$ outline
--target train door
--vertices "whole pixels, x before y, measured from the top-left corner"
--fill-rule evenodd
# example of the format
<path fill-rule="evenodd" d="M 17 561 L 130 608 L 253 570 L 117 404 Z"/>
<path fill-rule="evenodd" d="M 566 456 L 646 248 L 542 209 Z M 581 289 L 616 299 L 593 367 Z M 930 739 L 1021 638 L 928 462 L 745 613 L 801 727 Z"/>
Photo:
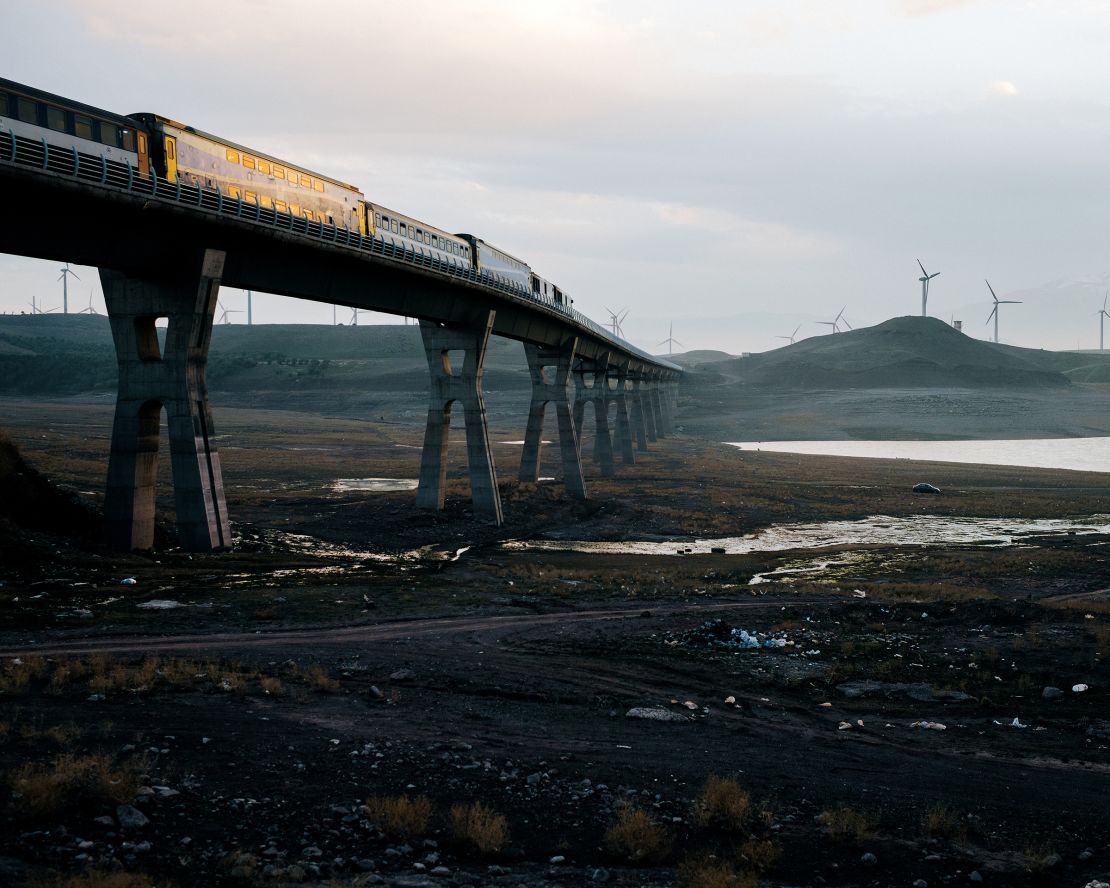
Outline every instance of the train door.
<path fill-rule="evenodd" d="M 136 131 L 137 141 L 137 147 L 139 170 L 140 177 L 149 178 L 150 166 L 149 147 L 146 133 L 140 130 Z"/>
<path fill-rule="evenodd" d="M 177 182 L 177 169 L 176 138 L 166 135 L 164 140 L 166 167 L 166 177 L 169 182 Z"/>

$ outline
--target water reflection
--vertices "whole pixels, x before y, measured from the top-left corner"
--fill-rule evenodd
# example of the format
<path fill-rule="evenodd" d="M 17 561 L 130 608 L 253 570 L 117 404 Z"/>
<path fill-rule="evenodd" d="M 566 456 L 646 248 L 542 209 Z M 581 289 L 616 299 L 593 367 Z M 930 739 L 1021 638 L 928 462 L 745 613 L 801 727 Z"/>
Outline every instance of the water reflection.
<path fill-rule="evenodd" d="M 360 479 L 338 479 L 332 484 L 332 489 L 337 492 L 350 492 L 355 491 L 376 493 L 410 491 L 418 489 L 418 479 L 372 478 L 362 478 Z"/>

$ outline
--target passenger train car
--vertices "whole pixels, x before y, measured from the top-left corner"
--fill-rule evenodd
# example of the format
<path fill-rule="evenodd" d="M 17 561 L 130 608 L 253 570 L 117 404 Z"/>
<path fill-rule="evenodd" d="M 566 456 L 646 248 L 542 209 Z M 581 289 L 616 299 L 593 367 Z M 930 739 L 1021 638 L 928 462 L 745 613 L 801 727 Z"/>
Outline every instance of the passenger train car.
<path fill-rule="evenodd" d="M 359 232 L 380 241 L 509 282 L 540 301 L 565 309 L 573 302 L 559 288 L 535 274 L 527 263 L 471 234 L 452 234 L 370 201 L 354 186 L 150 112 L 123 116 L 0 78 L 0 131 L 88 155 L 96 156 L 149 178 L 152 171 L 162 179 L 222 193 L 228 199 Z"/>

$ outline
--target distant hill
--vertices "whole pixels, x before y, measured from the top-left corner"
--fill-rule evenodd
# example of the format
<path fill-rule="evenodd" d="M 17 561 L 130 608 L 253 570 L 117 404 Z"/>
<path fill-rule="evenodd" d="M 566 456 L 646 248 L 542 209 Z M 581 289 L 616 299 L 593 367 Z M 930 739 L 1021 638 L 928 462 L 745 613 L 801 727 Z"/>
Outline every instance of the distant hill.
<path fill-rule="evenodd" d="M 669 355 L 658 355 L 658 357 L 668 360 L 683 367 L 693 367 L 703 364 L 715 363 L 734 359 L 738 356 L 717 350 L 692 350 L 684 353 Z"/>
<path fill-rule="evenodd" d="M 973 339 L 935 318 L 898 317 L 872 327 L 810 338 L 782 348 L 705 368 L 727 380 L 749 386 L 776 389 L 811 390 L 881 388 L 1064 388 L 1071 384 L 1073 374 L 1078 382 L 1110 372 L 1110 360 L 1072 353 L 1058 353 L 996 345 Z"/>

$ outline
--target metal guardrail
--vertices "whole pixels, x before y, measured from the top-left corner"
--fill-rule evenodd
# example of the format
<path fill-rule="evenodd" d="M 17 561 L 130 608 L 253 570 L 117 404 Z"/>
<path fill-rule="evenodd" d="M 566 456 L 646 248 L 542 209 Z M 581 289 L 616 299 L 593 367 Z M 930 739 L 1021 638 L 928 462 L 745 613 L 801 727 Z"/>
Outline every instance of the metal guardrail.
<path fill-rule="evenodd" d="M 161 201 L 296 234 L 311 239 L 379 256 L 471 283 L 488 290 L 539 306 L 587 329 L 594 335 L 651 364 L 681 371 L 679 366 L 651 355 L 615 335 L 577 310 L 543 297 L 501 276 L 444 260 L 420 249 L 392 243 L 377 237 L 368 237 L 345 226 L 323 223 L 261 206 L 260 202 L 248 203 L 239 198 L 225 198 L 220 191 L 183 183 L 180 176 L 175 183 L 159 177 L 153 169 L 145 178 L 130 164 L 51 145 L 46 141 L 17 136 L 10 130 L 0 133 L 0 162 L 38 169 Z"/>

